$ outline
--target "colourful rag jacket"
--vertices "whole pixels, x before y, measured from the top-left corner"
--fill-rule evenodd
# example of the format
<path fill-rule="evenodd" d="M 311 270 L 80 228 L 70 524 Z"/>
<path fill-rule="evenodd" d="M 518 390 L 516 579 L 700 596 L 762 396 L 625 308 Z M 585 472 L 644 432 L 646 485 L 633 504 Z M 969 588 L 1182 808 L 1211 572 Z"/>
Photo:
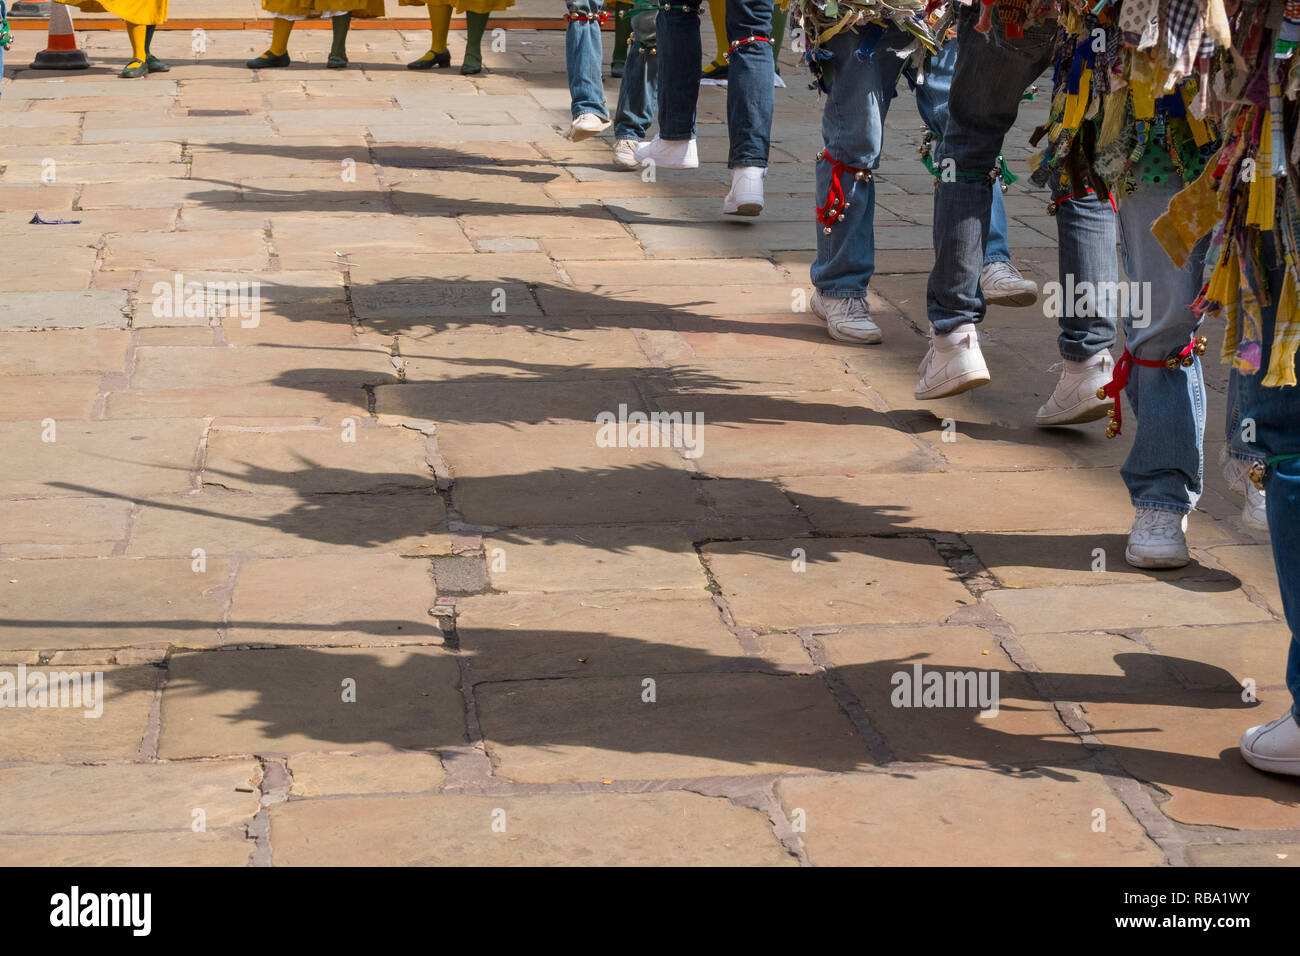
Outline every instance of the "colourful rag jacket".
<path fill-rule="evenodd" d="M 1060 15 L 1061 28 L 1054 65 L 1053 98 L 1049 120 L 1031 138 L 1031 143 L 1045 147 L 1030 160 L 1033 181 L 1079 197 L 1090 190 L 1103 197 L 1129 195 L 1142 184 L 1186 183 L 1197 178 L 1218 147 L 1219 132 L 1210 105 L 1210 76 L 1221 49 L 1220 30 L 1207 30 L 1215 6 L 1222 12 L 1222 0 L 1167 0 L 1163 9 L 1153 0 L 1123 0 L 1082 8 L 1070 0 Z"/>
<path fill-rule="evenodd" d="M 1203 174 L 1175 197 L 1167 214 L 1152 228 L 1176 262 L 1186 261 L 1187 234 L 1198 229 L 1213 230 L 1207 265 L 1209 281 L 1196 309 L 1223 317 L 1226 327 L 1222 358 L 1242 373 L 1264 373 L 1263 386 L 1296 386 L 1295 363 L 1300 340 L 1300 191 L 1300 71 L 1295 54 L 1300 37 L 1300 3 L 1295 0 L 1260 0 L 1244 3 L 1233 19 L 1234 47 L 1215 77 L 1216 89 L 1224 105 L 1224 143 Z M 1262 309 L 1271 303 L 1269 274 L 1284 268 L 1269 366 L 1262 370 Z M 1273 243 L 1264 242 L 1270 232 Z"/>

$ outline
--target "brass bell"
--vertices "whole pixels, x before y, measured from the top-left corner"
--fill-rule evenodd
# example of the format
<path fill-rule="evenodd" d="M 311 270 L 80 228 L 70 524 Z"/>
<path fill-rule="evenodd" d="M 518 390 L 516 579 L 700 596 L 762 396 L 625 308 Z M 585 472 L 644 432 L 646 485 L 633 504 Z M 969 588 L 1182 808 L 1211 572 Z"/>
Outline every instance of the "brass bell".
<path fill-rule="evenodd" d="M 1175 370 L 1179 367 L 1181 360 L 1178 356 L 1166 359 L 1165 366 L 1167 370 Z"/>
<path fill-rule="evenodd" d="M 850 206 L 851 204 L 847 202 L 844 202 L 841 207 L 842 210 L 846 210 L 851 207 Z"/>
<path fill-rule="evenodd" d="M 1248 475 L 1253 484 L 1260 490 L 1264 491 L 1264 482 L 1267 470 L 1264 462 L 1260 461 L 1256 461 L 1251 464 Z"/>
<path fill-rule="evenodd" d="M 814 160 L 819 161 L 823 160 L 824 156 L 824 152 L 818 152 Z"/>
<path fill-rule="evenodd" d="M 1047 214 L 1050 216 L 1056 216 L 1058 213 L 1058 207 L 1056 203 L 1049 203 L 1047 210 Z"/>
<path fill-rule="evenodd" d="M 1096 392 L 1096 397 L 1100 400 L 1105 400 L 1107 397 L 1107 395 L 1105 387 L 1099 387 Z"/>
<path fill-rule="evenodd" d="M 830 236 L 831 232 L 831 227 L 825 226 L 823 231 L 824 235 Z"/>
<path fill-rule="evenodd" d="M 1196 355 L 1203 355 L 1206 353 L 1208 346 L 1208 339 L 1204 336 L 1197 336 L 1194 341 L 1194 351 Z"/>
<path fill-rule="evenodd" d="M 837 222 L 842 222 L 846 219 L 845 218 L 844 214 L 841 213 L 837 218 Z"/>
<path fill-rule="evenodd" d="M 861 170 L 856 172 L 854 177 L 856 181 L 862 181 L 866 178 L 866 174 Z"/>
<path fill-rule="evenodd" d="M 1116 411 L 1114 407 L 1107 410 L 1107 418 L 1114 420 L 1116 417 Z"/>
<path fill-rule="evenodd" d="M 1106 436 L 1109 440 L 1114 438 L 1119 434 L 1119 430 L 1115 423 L 1112 421 L 1108 426 L 1106 430 Z"/>
<path fill-rule="evenodd" d="M 1195 354 L 1190 353 L 1183 357 L 1180 364 L 1184 367 L 1188 367 L 1192 366 L 1195 360 Z"/>

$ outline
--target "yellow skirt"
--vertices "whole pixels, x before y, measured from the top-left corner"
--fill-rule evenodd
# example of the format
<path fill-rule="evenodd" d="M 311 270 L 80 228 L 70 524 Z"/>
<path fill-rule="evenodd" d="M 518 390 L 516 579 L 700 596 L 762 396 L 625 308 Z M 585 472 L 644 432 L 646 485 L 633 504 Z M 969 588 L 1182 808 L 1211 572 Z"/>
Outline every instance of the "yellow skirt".
<path fill-rule="evenodd" d="M 166 21 L 168 10 L 168 0 L 60 0 L 87 13 L 110 13 L 130 23 L 149 25 L 158 25 Z"/>
<path fill-rule="evenodd" d="M 376 18 L 385 16 L 384 0 L 262 0 L 262 9 L 272 14 L 312 18 L 326 11 L 346 11 L 358 18 Z"/>
<path fill-rule="evenodd" d="M 507 9 L 514 6 L 515 0 L 399 0 L 399 6 L 418 6 L 422 7 L 443 6 L 452 6 L 457 13 L 470 12 L 484 14 Z"/>

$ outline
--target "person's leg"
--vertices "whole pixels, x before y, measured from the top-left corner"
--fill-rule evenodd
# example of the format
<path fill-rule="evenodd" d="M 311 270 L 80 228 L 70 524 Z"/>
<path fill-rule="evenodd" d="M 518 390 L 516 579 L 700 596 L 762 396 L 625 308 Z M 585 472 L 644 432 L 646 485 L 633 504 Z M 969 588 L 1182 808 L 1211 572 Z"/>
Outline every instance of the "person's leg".
<path fill-rule="evenodd" d="M 1137 283 L 1144 308 L 1125 317 L 1126 351 L 1134 358 L 1124 390 L 1135 424 L 1131 449 L 1120 470 L 1137 515 L 1126 557 L 1135 566 L 1151 568 L 1180 567 L 1188 562 L 1183 519 L 1194 507 L 1202 491 L 1203 469 L 1202 441 L 1207 407 L 1201 362 L 1194 353 L 1189 364 L 1166 367 L 1166 361 L 1187 348 L 1201 320 L 1189 307 L 1201 292 L 1201 274 L 1209 237 L 1197 244 L 1185 268 L 1177 269 L 1150 230 L 1151 223 L 1165 211 L 1173 190 L 1147 185 L 1121 201 L 1118 219 L 1122 255 L 1130 282 Z"/>
<path fill-rule="evenodd" d="M 1012 264 L 1007 237 L 1008 227 L 1002 188 L 993 188 L 988 234 L 984 252 L 980 286 L 987 303 L 1018 307 L 1031 306 L 1038 298 L 1037 284 L 1024 278 Z M 916 83 L 916 77 L 908 74 L 914 90 L 919 115 L 929 130 L 933 142 L 942 142 L 949 116 L 948 101 L 959 50 L 959 43 L 952 39 L 932 58 L 923 83 Z"/>
<path fill-rule="evenodd" d="M 246 66 L 251 69 L 286 67 L 290 65 L 290 59 L 287 53 L 287 46 L 293 27 L 293 21 L 283 17 L 274 17 L 272 23 L 272 37 L 267 51 L 257 57 L 246 62 Z"/>
<path fill-rule="evenodd" d="M 1086 423 L 1104 418 L 1111 406 L 1109 400 L 1098 397 L 1098 390 L 1111 381 L 1115 362 L 1110 350 L 1117 338 L 1116 302 L 1109 297 L 1093 297 L 1080 303 L 1065 300 L 1068 292 L 1077 288 L 1118 289 L 1117 228 L 1113 207 L 1091 195 L 1081 199 L 1058 197 L 1056 219 L 1058 234 L 1058 282 L 1047 286 L 1046 308 L 1049 314 L 1055 309 L 1059 328 L 1058 349 L 1062 359 L 1060 376 L 1052 393 L 1036 413 L 1035 423 L 1043 427 Z"/>
<path fill-rule="evenodd" d="M 490 13 L 484 12 L 466 11 L 467 34 L 466 39 L 466 49 L 460 73 L 464 75 L 478 75 L 482 70 L 481 41 L 489 21 Z"/>
<path fill-rule="evenodd" d="M 119 75 L 124 78 L 134 78 L 146 75 L 148 71 L 146 61 L 146 39 L 147 29 L 145 25 L 124 21 L 125 29 L 132 48 L 132 59 L 122 70 Z"/>
<path fill-rule="evenodd" d="M 346 51 L 346 44 L 351 22 L 351 12 L 343 12 L 335 15 L 332 19 L 332 44 L 327 60 L 327 68 L 336 69 L 347 67 L 348 62 Z"/>
<path fill-rule="evenodd" d="M 892 52 L 911 40 L 904 32 L 890 27 L 871 56 L 854 56 L 863 38 L 863 32 L 846 30 L 831 38 L 822 49 L 831 56 L 824 61 L 822 81 L 827 88 L 822 117 L 823 150 L 815 166 L 815 199 L 819 209 L 825 206 L 834 185 L 843 191 L 845 207 L 833 224 L 816 223 L 817 254 L 809 275 L 821 299 L 864 299 L 874 272 L 874 216 L 876 192 L 875 180 L 867 175 L 858 178 L 857 171 L 872 171 L 879 167 L 884 135 L 884 123 L 903 61 Z"/>
<path fill-rule="evenodd" d="M 694 140 L 696 135 L 696 111 L 699 89 L 699 63 L 701 56 L 699 13 L 699 0 L 685 0 L 681 3 L 672 4 L 658 14 L 657 31 L 659 42 L 659 74 L 660 86 L 659 111 L 660 139 L 671 142 Z"/>
<path fill-rule="evenodd" d="M 438 68 L 450 67 L 450 56 L 448 48 L 448 37 L 452 11 L 451 3 L 443 3 L 434 1 L 427 6 L 430 25 L 431 43 L 428 51 L 419 58 L 407 64 L 408 69 L 423 70 Z"/>
<path fill-rule="evenodd" d="M 632 36 L 624 72 L 620 85 L 619 99 L 614 119 L 615 141 L 642 141 L 653 120 L 657 106 L 657 82 L 658 62 L 656 28 L 656 13 L 651 10 L 640 10 L 631 18 Z M 636 166 L 633 159 L 629 165 Z"/>
<path fill-rule="evenodd" d="M 1254 532 L 1269 533 L 1264 491 L 1249 480 L 1250 469 L 1262 459 L 1255 441 L 1255 422 L 1242 414 L 1243 394 L 1250 390 L 1252 377 L 1244 374 L 1235 368 L 1230 368 L 1226 389 L 1225 444 L 1221 460 L 1225 478 L 1231 491 L 1244 497 L 1241 519 L 1245 526 Z"/>
<path fill-rule="evenodd" d="M 617 0 L 613 5 L 614 10 L 615 26 L 611 67 L 611 76 L 615 78 L 621 78 L 624 74 L 629 53 L 629 42 L 632 31 L 632 10 L 633 4 L 629 1 Z"/>
<path fill-rule="evenodd" d="M 997 165 L 1005 135 L 1015 122 L 1023 93 L 1050 63 L 1055 29 L 1045 24 L 1029 26 L 1020 40 L 1007 39 L 997 24 L 987 36 L 974 31 L 977 12 L 963 7 L 958 32 L 959 47 L 948 102 L 948 121 L 935 155 L 940 174 L 935 193 L 934 222 L 935 265 L 927 288 L 927 313 L 936 334 L 945 335 L 984 318 L 985 306 L 979 283 L 992 214 L 994 185 L 990 175 Z"/>
<path fill-rule="evenodd" d="M 730 44 L 734 45 L 730 51 L 727 99 L 727 113 L 730 144 L 728 167 L 734 169 L 739 167 L 766 168 L 768 164 L 774 96 L 773 66 L 774 54 L 771 38 L 771 22 L 773 14 L 773 0 L 727 0 L 727 30 Z"/>
<path fill-rule="evenodd" d="M 566 67 L 571 97 L 571 111 L 574 121 L 569 135 L 576 140 L 584 139 L 608 127 L 608 112 L 605 102 L 601 75 L 602 57 L 600 19 L 606 13 L 603 0 L 565 0 L 569 18 L 566 30 Z M 591 116 L 592 120 L 584 120 L 583 116 Z"/>
<path fill-rule="evenodd" d="M 862 31 L 845 31 L 829 40 L 822 49 L 830 57 L 824 61 L 821 82 L 826 92 L 822 121 L 824 148 L 816 164 L 817 254 L 810 273 L 815 290 L 809 309 L 827 324 L 828 334 L 835 340 L 874 345 L 882 340 L 881 331 L 871 318 L 866 294 L 874 269 L 874 231 L 875 185 L 872 173 L 879 165 L 883 143 L 885 119 L 903 63 L 893 52 L 909 44 L 911 37 L 899 30 L 868 26 Z M 875 37 L 875 51 L 867 57 L 855 55 L 865 38 Z"/>
<path fill-rule="evenodd" d="M 152 40 L 155 34 L 156 26 L 151 24 L 146 27 L 145 34 L 145 61 L 147 66 L 148 72 L 168 72 L 170 68 L 168 64 L 152 54 L 151 49 Z"/>
<path fill-rule="evenodd" d="M 787 25 L 790 18 L 790 11 L 788 1 L 785 5 L 777 4 L 773 12 L 772 33 L 773 67 L 775 74 L 780 75 L 780 66 L 779 57 L 785 37 Z"/>
<path fill-rule="evenodd" d="M 1241 752 L 1246 761 L 1259 769 L 1300 776 L 1300 458 L 1286 457 L 1300 454 L 1300 387 L 1263 387 L 1261 373 L 1236 372 L 1240 420 L 1253 422 L 1253 441 L 1242 444 L 1263 461 L 1281 456 L 1265 469 L 1264 498 L 1283 610 L 1291 635 L 1285 680 L 1292 699 L 1286 713 L 1272 722 L 1248 729 L 1241 740 Z M 1270 273 L 1270 305 L 1263 308 L 1261 325 L 1263 349 L 1261 370 L 1269 368 L 1276 323 L 1276 309 L 1283 278 L 1283 268 L 1276 268 Z M 1266 237 L 1263 261 L 1274 261 L 1272 242 Z"/>
<path fill-rule="evenodd" d="M 709 0 L 708 7 L 715 38 L 716 53 L 712 61 L 703 68 L 702 78 L 726 79 L 728 74 L 728 63 L 727 54 L 729 42 L 727 38 L 726 17 L 726 0 Z"/>

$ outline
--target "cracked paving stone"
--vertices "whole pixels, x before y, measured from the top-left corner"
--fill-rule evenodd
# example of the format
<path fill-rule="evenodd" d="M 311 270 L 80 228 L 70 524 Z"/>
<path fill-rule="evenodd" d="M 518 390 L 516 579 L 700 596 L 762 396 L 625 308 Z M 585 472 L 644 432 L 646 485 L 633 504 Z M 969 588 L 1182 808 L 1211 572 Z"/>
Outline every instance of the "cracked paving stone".
<path fill-rule="evenodd" d="M 1096 773 L 1077 769 L 1054 773 L 1003 774 L 975 768 L 945 768 L 906 774 L 861 774 L 830 777 L 788 777 L 777 781 L 777 793 L 787 817 L 802 810 L 802 840 L 814 865 L 997 866 L 1156 866 L 1165 863 L 1164 855 Z M 1093 829 L 1096 810 L 1104 811 L 1106 827 L 1103 833 Z"/>
<path fill-rule="evenodd" d="M 793 538 L 782 541 L 723 542 L 707 545 L 701 550 L 738 622 L 753 627 L 780 628 L 835 624 L 939 622 L 974 600 L 939 557 L 930 541 L 920 539 L 846 538 L 831 539 Z"/>
<path fill-rule="evenodd" d="M 356 865 L 494 866 L 499 865 L 559 866 L 564 865 L 611 866 L 701 865 L 710 866 L 794 865 L 795 861 L 776 840 L 765 814 L 736 806 L 724 799 L 683 792 L 660 793 L 595 793 L 568 795 L 403 797 L 382 799 L 298 800 L 270 808 L 273 863 L 283 866 L 318 866 L 347 862 Z"/>
<path fill-rule="evenodd" d="M 656 671 L 637 677 L 521 681 L 479 685 L 475 690 L 485 742 L 497 774 L 521 782 L 570 781 L 610 779 L 662 779 L 789 772 L 796 769 L 851 770 L 872 764 L 871 755 L 823 682 L 815 677 L 733 673 L 670 674 Z M 643 702 L 647 678 L 654 679 L 655 702 Z"/>
<path fill-rule="evenodd" d="M 123 834 L 139 832 L 167 833 L 173 831 L 196 837 L 203 835 L 191 832 L 195 809 L 202 809 L 208 830 L 242 826 L 258 811 L 259 799 L 256 788 L 262 774 L 259 765 L 251 760 L 229 760 L 174 763 L 112 764 L 97 766 L 17 765 L 0 769 L 0 788 L 7 797 L 0 805 L 0 832 L 8 834 Z"/>
<path fill-rule="evenodd" d="M 305 752 L 390 752 L 394 750 L 432 749 L 465 744 L 466 728 L 455 656 L 436 648 L 293 648 L 273 650 L 231 650 L 173 655 L 169 661 L 169 679 L 162 698 L 162 728 L 158 755 L 165 759 L 235 754 L 291 754 Z M 344 700 L 355 689 L 355 701 Z"/>
<path fill-rule="evenodd" d="M 0 587 L 0 646 L 38 648 L 120 647 L 158 641 L 183 646 L 210 646 L 218 642 L 229 564 L 225 559 L 210 559 L 201 573 L 196 573 L 189 555 L 175 559 L 72 559 L 6 562 L 5 581 Z"/>
<path fill-rule="evenodd" d="M 129 760 L 136 756 L 144 736 L 161 672 L 155 666 L 139 665 L 127 667 L 53 662 L 43 665 L 30 665 L 23 676 L 29 686 L 33 674 L 42 674 L 53 687 L 66 688 L 69 702 L 81 706 L 50 706 L 37 709 L 6 707 L 0 717 L 0 760 L 48 763 L 75 763 L 112 760 Z M 12 681 L 20 694 L 25 692 L 16 667 L 0 667 L 0 682 Z M 53 699 L 62 700 L 61 691 L 55 690 Z"/>

